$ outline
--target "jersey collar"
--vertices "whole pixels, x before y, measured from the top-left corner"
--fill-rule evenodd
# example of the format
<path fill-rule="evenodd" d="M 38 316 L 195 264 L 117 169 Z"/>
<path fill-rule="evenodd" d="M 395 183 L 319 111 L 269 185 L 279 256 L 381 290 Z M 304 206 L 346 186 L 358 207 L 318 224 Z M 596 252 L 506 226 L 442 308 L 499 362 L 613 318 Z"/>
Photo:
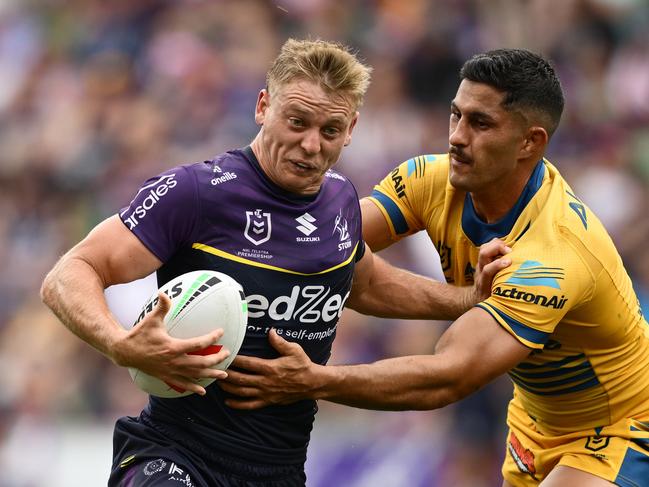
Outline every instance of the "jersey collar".
<path fill-rule="evenodd" d="M 545 172 L 545 167 L 543 160 L 539 160 L 531 176 L 513 208 L 500 220 L 494 223 L 486 223 L 477 215 L 470 195 L 466 192 L 462 216 L 462 227 L 465 234 L 472 242 L 475 246 L 479 246 L 489 241 L 494 238 L 501 238 L 509 234 L 518 218 L 522 212 L 541 186 Z"/>

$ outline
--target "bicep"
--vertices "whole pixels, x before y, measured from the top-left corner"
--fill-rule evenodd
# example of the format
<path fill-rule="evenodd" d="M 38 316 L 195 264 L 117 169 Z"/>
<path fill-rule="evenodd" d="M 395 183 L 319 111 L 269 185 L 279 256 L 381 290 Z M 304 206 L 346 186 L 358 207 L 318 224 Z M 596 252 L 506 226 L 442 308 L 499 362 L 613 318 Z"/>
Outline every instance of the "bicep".
<path fill-rule="evenodd" d="M 436 348 L 436 356 L 445 357 L 450 367 L 455 370 L 458 378 L 468 390 L 463 395 L 481 387 L 513 368 L 527 357 L 532 350 L 520 342 L 512 335 L 495 321 L 491 315 L 482 309 L 474 307 L 457 319 L 441 337 Z"/>
<path fill-rule="evenodd" d="M 355 265 L 352 286 L 349 298 L 347 302 L 347 306 L 353 308 L 357 298 L 368 289 L 374 270 L 374 261 L 375 257 L 367 244 L 365 250 L 363 257 Z"/>
<path fill-rule="evenodd" d="M 395 241 L 392 237 L 390 227 L 383 214 L 376 204 L 368 198 L 362 198 L 360 202 L 362 216 L 363 238 L 369 247 L 374 251 L 379 251 L 391 245 Z"/>
<path fill-rule="evenodd" d="M 116 284 L 129 282 L 147 276 L 159 268 L 162 263 L 123 223 L 118 216 L 114 215 L 97 225 L 81 242 L 71 249 L 65 257 L 78 259 L 83 261 L 94 269 L 106 287 Z"/>

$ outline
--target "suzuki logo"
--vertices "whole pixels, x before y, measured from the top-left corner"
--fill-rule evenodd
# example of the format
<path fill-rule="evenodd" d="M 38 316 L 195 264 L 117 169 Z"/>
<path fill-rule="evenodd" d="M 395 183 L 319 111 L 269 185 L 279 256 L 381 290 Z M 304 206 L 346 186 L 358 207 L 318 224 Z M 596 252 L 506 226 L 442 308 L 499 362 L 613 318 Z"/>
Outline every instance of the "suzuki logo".
<path fill-rule="evenodd" d="M 297 222 L 301 224 L 296 227 L 300 232 L 307 236 L 311 235 L 318 227 L 313 224 L 316 220 L 315 218 L 308 213 L 304 213 L 304 214 L 297 218 L 296 219 Z"/>
<path fill-rule="evenodd" d="M 271 213 L 262 213 L 262 210 L 257 209 L 253 211 L 246 211 L 246 226 L 244 236 L 255 245 L 259 245 L 269 240 L 271 235 L 271 231 L 272 227 L 271 222 Z"/>

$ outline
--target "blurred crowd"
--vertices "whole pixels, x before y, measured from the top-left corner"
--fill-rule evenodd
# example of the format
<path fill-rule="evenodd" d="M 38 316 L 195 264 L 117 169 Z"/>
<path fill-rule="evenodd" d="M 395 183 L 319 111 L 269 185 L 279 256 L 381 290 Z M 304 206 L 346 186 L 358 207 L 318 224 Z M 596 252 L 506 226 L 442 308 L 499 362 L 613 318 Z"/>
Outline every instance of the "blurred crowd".
<path fill-rule="evenodd" d="M 649 7 L 645 0 L 138 0 L 5 0 L 0 3 L 0 361 L 0 487 L 60 485 L 37 471 L 19 449 L 49 445 L 37 458 L 56 460 L 57 445 L 31 440 L 72 424 L 107 425 L 104 442 L 110 446 L 110 425 L 118 415 L 138 413 L 146 398 L 131 384 L 129 375 L 69 333 L 40 303 L 37 290 L 48 268 L 95 224 L 127 204 L 143 180 L 173 165 L 206 159 L 226 150 L 247 145 L 257 131 L 252 112 L 269 63 L 288 36 L 335 39 L 354 47 L 361 58 L 374 67 L 373 80 L 350 146 L 344 150 L 338 169 L 355 182 L 360 195 L 365 195 L 392 167 L 416 154 L 446 152 L 449 105 L 457 87 L 459 66 L 473 53 L 499 47 L 524 47 L 546 54 L 554 61 L 568 99 L 561 126 L 550 145 L 548 157 L 560 169 L 575 191 L 601 217 L 622 255 L 644 309 L 649 312 L 649 102 Z M 504 443 L 503 417 L 511 386 L 505 377 L 477 395 L 442 411 L 423 413 L 376 413 L 322 404 L 308 462 L 309 486 L 497 486 Z M 355 362 L 408 353 L 430 353 L 446 323 L 404 322 L 370 319 L 347 311 L 339 327 L 332 363 Z M 385 251 L 387 258 L 403 266 L 439 277 L 434 248 L 422 238 Z M 77 485 L 101 485 L 111 459 L 105 458 L 96 480 Z"/>

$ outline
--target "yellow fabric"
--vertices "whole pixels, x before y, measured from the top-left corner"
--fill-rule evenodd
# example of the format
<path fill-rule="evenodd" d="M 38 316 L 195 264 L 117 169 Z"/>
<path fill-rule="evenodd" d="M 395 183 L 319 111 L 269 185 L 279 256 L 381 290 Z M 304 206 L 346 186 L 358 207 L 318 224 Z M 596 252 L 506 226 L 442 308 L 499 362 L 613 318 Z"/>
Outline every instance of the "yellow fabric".
<path fill-rule="evenodd" d="M 645 465 L 649 462 L 649 424 L 625 418 L 598 430 L 590 429 L 554 436 L 548 436 L 538 431 L 534 422 L 521 408 L 513 404 L 508 410 L 508 424 L 510 428 L 507 434 L 505 459 L 502 469 L 503 478 L 516 487 L 537 487 L 556 465 L 563 465 L 587 472 L 625 487 L 649 485 L 649 479 Z"/>
<path fill-rule="evenodd" d="M 487 311 L 505 329 L 533 351 L 529 358 L 510 372 L 515 386 L 515 405 L 527 411 L 537 429 L 550 437 L 614 424 L 626 418 L 649 421 L 649 326 L 643 317 L 629 278 L 613 243 L 599 220 L 577 197 L 553 165 L 546 160 L 541 161 L 528 187 L 529 199 L 502 220 L 508 225 L 487 225 L 471 217 L 472 203 L 464 192 L 455 190 L 448 181 L 449 163 L 448 154 L 419 156 L 401 164 L 376 186 L 371 198 L 385 216 L 395 240 L 424 229 L 440 253 L 444 273 L 448 282 L 460 285 L 471 283 L 481 241 L 472 241 L 479 234 L 483 239 L 494 233 L 512 247 L 512 265 L 498 274 L 494 280 L 491 297 L 478 305 Z"/>

